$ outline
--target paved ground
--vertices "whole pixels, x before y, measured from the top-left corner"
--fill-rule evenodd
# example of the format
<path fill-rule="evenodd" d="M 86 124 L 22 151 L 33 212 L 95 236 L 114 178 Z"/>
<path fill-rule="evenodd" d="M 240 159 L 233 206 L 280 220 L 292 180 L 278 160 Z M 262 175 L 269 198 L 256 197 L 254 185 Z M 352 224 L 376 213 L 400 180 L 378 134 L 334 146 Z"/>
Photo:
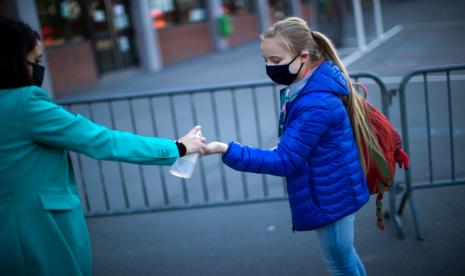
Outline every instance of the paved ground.
<path fill-rule="evenodd" d="M 440 22 L 407 24 L 401 25 L 401 31 L 389 40 L 383 43 L 375 50 L 366 54 L 349 67 L 349 71 L 364 71 L 368 70 L 376 73 L 384 77 L 389 77 L 402 76 L 414 69 L 421 67 L 438 66 L 452 64 L 465 63 L 465 48 L 462 46 L 465 42 L 465 35 L 463 35 L 465 28 L 465 21 Z"/>
<path fill-rule="evenodd" d="M 324 269 L 319 257 L 318 248 L 312 233 L 291 233 L 290 228 L 290 217 L 287 202 L 276 202 L 250 205 L 168 212 L 140 215 L 87 219 L 94 247 L 95 275 L 236 275 L 324 275 Z M 465 275 L 464 256 L 465 205 L 462 199 L 464 187 L 452 187 L 446 189 L 426 190 L 415 193 L 426 240 L 422 242 L 416 241 L 409 209 L 405 209 L 404 222 L 407 240 L 401 241 L 396 238 L 390 223 L 383 234 L 375 228 L 373 219 L 374 202 L 367 204 L 357 216 L 357 247 L 370 275 Z M 384 1 L 386 29 L 402 23 L 403 30 L 395 36 L 351 65 L 350 71 L 373 71 L 383 76 L 393 88 L 402 74 L 418 66 L 465 62 L 464 42 L 465 24 L 460 22 L 465 14 L 465 1 Z M 95 87 L 69 97 L 67 99 L 159 89 L 181 87 L 259 79 L 266 78 L 257 42 L 220 53 L 216 53 L 171 66 L 156 74 L 142 74 L 138 71 L 108 78 Z M 441 116 L 433 117 L 433 140 L 435 163 L 433 171 L 429 171 L 425 151 L 424 100 L 420 94 L 419 84 L 414 84 L 410 99 L 413 153 L 416 166 L 414 178 L 423 179 L 431 173 L 447 173 L 450 168 L 447 139 L 446 119 Z M 453 83 L 454 90 L 456 153 L 457 170 L 460 176 L 465 176 L 465 138 L 465 115 L 463 111 L 463 80 L 458 80 Z M 431 100 L 438 114 L 444 113 L 444 98 L 442 93 L 433 93 Z M 395 102 L 391 109 L 394 123 L 398 125 L 398 106 Z M 441 82 L 433 82 L 432 89 L 442 92 L 444 87 Z M 351 53 L 349 47 L 342 55 L 346 56 Z M 256 182 L 250 181 L 251 187 L 258 186 Z M 196 182 L 187 182 L 187 188 Z M 167 104 L 159 103 L 159 109 Z"/>
<path fill-rule="evenodd" d="M 205 276 L 214 275 L 281 276 L 326 275 L 323 264 L 320 259 L 318 246 L 313 232 L 298 232 L 293 234 L 290 228 L 290 218 L 288 202 L 276 202 L 240 206 L 200 209 L 106 218 L 88 219 L 94 250 L 95 275 L 200 275 Z M 369 275 L 389 276 L 393 275 L 404 276 L 420 275 L 427 276 L 459 276 L 465 274 L 465 240 L 464 236 L 465 224 L 463 197 L 465 186 L 431 191 L 420 191 L 415 195 L 426 240 L 422 242 L 416 240 L 408 209 L 406 210 L 404 222 L 407 240 L 400 240 L 396 237 L 389 220 L 385 232 L 380 232 L 375 225 L 373 201 L 366 205 L 358 214 L 356 222 L 356 246 Z"/>

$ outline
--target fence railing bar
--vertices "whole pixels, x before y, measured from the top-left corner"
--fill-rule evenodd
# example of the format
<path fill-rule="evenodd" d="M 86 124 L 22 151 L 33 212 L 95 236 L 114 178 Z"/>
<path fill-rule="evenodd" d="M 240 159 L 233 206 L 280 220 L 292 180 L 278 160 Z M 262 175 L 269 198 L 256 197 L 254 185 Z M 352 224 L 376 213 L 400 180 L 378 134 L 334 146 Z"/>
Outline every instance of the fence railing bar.
<path fill-rule="evenodd" d="M 430 67 L 424 67 L 418 68 L 415 70 L 411 71 L 407 74 L 402 77 L 401 86 L 409 81 L 412 77 L 425 73 L 438 73 L 446 71 L 450 71 L 465 70 L 465 64 L 457 64 L 453 65 L 438 66 Z"/>
<path fill-rule="evenodd" d="M 450 186 L 456 186 L 465 184 L 465 179 L 453 179 L 455 180 L 449 179 L 451 180 L 437 180 L 432 182 L 426 181 L 416 182 L 412 183 L 412 190 L 425 189 L 432 188 L 436 188 Z"/>
<path fill-rule="evenodd" d="M 208 189 L 206 185 L 206 179 L 205 170 L 202 157 L 198 160 L 201 179 L 201 183 L 203 192 L 204 201 L 208 202 L 209 198 Z M 189 94 L 189 98 L 191 105 L 192 119 L 193 117 L 194 124 L 198 124 L 197 112 L 195 106 L 192 94 Z"/>
<path fill-rule="evenodd" d="M 220 130 L 218 116 L 218 112 L 216 106 L 216 102 L 214 96 L 213 91 L 210 91 L 209 96 L 210 94 L 210 100 L 212 104 L 212 110 L 214 125 L 214 135 L 218 141 L 219 139 L 220 141 Z M 222 183 L 222 188 L 223 196 L 224 200 L 229 200 L 229 192 L 228 190 L 226 177 L 224 165 L 223 164 L 221 158 L 219 158 L 219 164 Z"/>
<path fill-rule="evenodd" d="M 121 181 L 124 199 L 125 206 L 127 209 L 130 208 L 129 196 L 128 195 L 126 183 L 125 176 L 122 163 L 121 162 L 117 162 L 118 166 L 118 169 Z M 112 101 L 109 101 L 108 104 L 110 114 L 110 118 L 111 124 L 112 129 L 116 129 L 116 124 L 114 116 Z"/>
<path fill-rule="evenodd" d="M 175 135 L 175 137 L 179 137 L 179 132 L 178 128 L 177 119 L 174 102 L 173 98 L 173 94 L 169 96 L 170 107 L 172 114 L 172 121 L 174 129 Z M 186 204 L 189 203 L 189 198 L 187 188 L 187 184 L 185 179 L 183 178 L 181 178 L 181 182 L 183 195 L 184 201 Z"/>
<path fill-rule="evenodd" d="M 252 98 L 254 112 L 254 116 L 256 128 L 256 132 L 258 143 L 258 147 L 261 148 L 264 146 L 263 140 L 261 132 L 261 126 L 259 118 L 259 113 L 257 101 L 257 92 L 255 86 L 251 86 Z M 265 174 L 261 174 L 263 190 L 264 197 L 268 197 L 268 186 L 267 179 Z"/>
<path fill-rule="evenodd" d="M 92 212 L 92 209 L 90 204 L 89 197 L 87 189 L 87 182 L 86 182 L 84 173 L 82 165 L 81 154 L 77 153 L 76 154 L 76 158 L 77 158 L 79 174 L 80 174 L 81 184 L 83 189 L 85 204 L 87 212 L 90 213 Z"/>
<path fill-rule="evenodd" d="M 406 107 L 406 100 L 405 89 L 407 84 L 407 80 L 403 79 L 404 80 L 400 83 L 399 92 L 399 98 L 400 112 L 402 139 L 403 144 L 405 152 L 410 156 L 409 132 L 408 131 L 408 115 Z M 398 209 L 396 212 L 390 215 L 395 219 L 396 215 L 400 215 L 403 211 L 404 203 L 410 194 L 412 189 L 411 188 L 411 170 L 404 170 L 404 176 L 405 180 L 406 190 L 402 197 L 400 206 L 397 208 L 395 201 L 395 197 L 392 197 L 392 201 L 394 204 L 394 208 Z M 398 233 L 399 237 L 403 237 L 404 235 L 402 228 L 399 221 L 395 220 L 395 225 Z"/>
<path fill-rule="evenodd" d="M 104 199 L 106 209 L 109 210 L 111 209 L 109 202 L 107 189 L 105 179 L 103 172 L 102 162 L 101 160 L 97 160 L 99 175 L 101 183 Z M 89 116 L 92 121 L 94 121 L 94 116 L 92 108 L 92 104 L 88 104 L 87 107 L 89 112 Z"/>
<path fill-rule="evenodd" d="M 161 166 L 158 166 L 158 168 L 161 180 L 161 185 L 163 196 L 165 206 L 170 204 L 167 188 L 166 185 L 166 178 L 163 170 Z M 148 98 L 150 105 L 150 115 L 152 123 L 153 131 L 155 137 L 158 137 L 159 135 L 157 127 L 154 109 L 153 102 L 153 97 Z"/>
<path fill-rule="evenodd" d="M 431 132 L 431 125 L 430 114 L 428 89 L 427 78 L 427 73 L 423 73 L 424 88 L 425 106 L 426 119 L 427 129 L 427 138 L 428 154 L 428 158 L 429 174 L 430 182 L 433 182 L 434 175 L 433 174 L 432 153 Z"/>
<path fill-rule="evenodd" d="M 142 189 L 144 201 L 144 206 L 149 206 L 149 202 L 148 197 L 146 183 L 143 166 L 141 165 L 137 165 L 138 167 L 140 178 Z M 129 102 L 130 117 L 131 117 L 132 130 L 136 133 L 138 132 L 136 123 L 135 118 L 133 103 L 133 99 L 130 99 Z"/>
<path fill-rule="evenodd" d="M 447 71 L 446 74 L 447 91 L 448 107 L 449 130 L 450 146 L 450 154 L 451 170 L 451 174 L 452 180 L 455 180 L 455 159 L 454 138 L 453 118 L 452 103 L 451 87 L 450 80 L 450 71 Z"/>
<path fill-rule="evenodd" d="M 85 216 L 89 218 L 91 217 L 94 218 L 112 216 L 121 216 L 135 214 L 140 214 L 153 212 L 172 211 L 191 209 L 209 208 L 213 207 L 226 206 L 231 206 L 247 204 L 254 204 L 266 202 L 282 201 L 288 199 L 285 197 L 278 196 L 280 197 L 273 197 L 263 198 L 251 199 L 246 202 L 242 200 L 232 200 L 225 202 L 221 201 L 217 201 L 206 203 L 198 203 L 184 204 L 164 206 L 157 207 L 143 208 L 135 208 L 131 210 L 117 210 L 110 212 L 96 212 L 90 215 Z"/>
<path fill-rule="evenodd" d="M 249 81 L 237 83 L 214 85 L 195 87 L 191 87 L 172 89 L 155 90 L 131 91 L 125 93 L 121 93 L 116 95 L 103 95 L 95 96 L 83 97 L 79 99 L 61 99 L 57 101 L 60 105 L 75 104 L 82 104 L 103 102 L 123 100 L 152 97 L 156 96 L 161 97 L 186 95 L 196 93 L 201 93 L 207 91 L 216 90 L 214 91 L 222 90 L 241 89 L 250 87 L 252 85 L 259 87 L 268 86 L 272 84 L 272 82 L 268 80 L 259 80 L 257 81 Z"/>
<path fill-rule="evenodd" d="M 232 99 L 233 111 L 235 127 L 237 138 L 237 140 L 241 143 L 243 142 L 242 139 L 240 131 L 240 124 L 238 114 L 238 109 L 236 97 L 235 89 L 231 89 L 231 95 Z M 243 188 L 244 199 L 248 199 L 249 195 L 247 181 L 246 176 L 244 172 L 240 172 L 242 180 Z"/>
<path fill-rule="evenodd" d="M 83 194 L 84 199 L 85 209 L 89 214 L 91 212 L 91 208 L 90 206 L 87 188 L 87 184 L 84 178 L 84 172 L 82 167 L 82 163 L 81 156 L 79 153 L 75 152 L 75 154 L 77 161 L 78 173 L 80 177 L 81 183 L 81 184 L 83 191 L 82 191 L 84 195 Z M 66 105 L 65 107 L 68 111 L 73 113 L 72 110 L 72 105 Z M 69 161 L 72 162 L 72 160 Z M 75 168 L 74 165 L 73 168 Z"/>

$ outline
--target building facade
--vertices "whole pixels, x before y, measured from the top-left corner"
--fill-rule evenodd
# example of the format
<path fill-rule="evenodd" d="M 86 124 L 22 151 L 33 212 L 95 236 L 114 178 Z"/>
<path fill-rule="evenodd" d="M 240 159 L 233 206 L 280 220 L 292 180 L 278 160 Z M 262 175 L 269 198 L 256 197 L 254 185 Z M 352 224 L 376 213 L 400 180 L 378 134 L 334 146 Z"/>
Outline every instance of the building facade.
<path fill-rule="evenodd" d="M 160 70 L 164 66 L 215 51 L 219 51 L 255 40 L 264 29 L 274 22 L 291 15 L 300 16 L 307 20 L 312 20 L 312 7 L 315 1 L 309 0 L 0 0 L 0 14 L 18 19 L 28 23 L 41 34 L 45 51 L 47 74 L 44 85 L 46 89 L 58 97 L 96 84 L 103 76 L 121 71 L 139 69 L 150 71 Z M 225 34 L 222 24 L 232 25 L 232 32 Z"/>

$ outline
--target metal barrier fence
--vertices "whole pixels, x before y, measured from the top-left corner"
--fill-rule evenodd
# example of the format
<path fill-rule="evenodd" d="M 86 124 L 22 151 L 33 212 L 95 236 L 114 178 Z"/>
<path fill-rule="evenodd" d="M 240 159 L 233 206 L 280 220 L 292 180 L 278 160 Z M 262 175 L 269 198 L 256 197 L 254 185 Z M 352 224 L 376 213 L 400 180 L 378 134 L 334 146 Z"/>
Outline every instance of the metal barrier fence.
<path fill-rule="evenodd" d="M 202 123 L 204 135 L 211 140 L 229 141 L 235 140 L 245 144 L 266 148 L 273 147 L 277 142 L 277 125 L 279 113 L 279 87 L 267 81 L 186 89 L 146 92 L 59 102 L 73 112 L 80 113 L 94 121 L 113 129 L 134 132 L 142 135 L 177 138 L 197 123 Z M 390 214 L 393 218 L 399 237 L 405 238 L 400 217 L 408 201 L 410 206 L 418 239 L 423 239 L 413 195 L 414 190 L 465 184 L 465 155 L 456 154 L 457 149 L 465 148 L 465 140 L 457 139 L 465 129 L 464 106 L 457 105 L 465 103 L 465 94 L 453 93 L 464 88 L 465 76 L 465 64 L 460 65 L 418 69 L 404 76 L 398 89 L 389 91 L 379 76 L 371 73 L 358 73 L 350 75 L 356 82 L 360 81 L 369 87 L 369 101 L 380 108 L 389 118 L 389 109 L 393 95 L 398 93 L 401 130 L 405 150 L 414 161 L 402 180 L 396 180 L 389 196 Z M 72 154 L 85 215 L 89 217 L 136 213 L 165 210 L 238 204 L 286 199 L 287 195 L 284 180 L 273 176 L 237 172 L 226 167 L 218 156 L 201 158 L 192 178 L 188 181 L 170 176 L 166 167 L 144 166 L 114 162 L 94 160 L 79 154 Z M 433 126 L 436 120 L 441 120 L 442 125 L 447 125 L 447 130 Z M 396 194 L 402 192 L 402 184 L 405 188 L 397 209 Z M 437 147 L 438 139 L 447 144 Z M 440 162 L 433 162 L 441 153 Z M 416 139 L 412 148 L 410 138 Z M 421 97 L 425 104 L 418 104 Z M 438 163 L 444 167 L 438 169 Z"/>
<path fill-rule="evenodd" d="M 403 77 L 399 87 L 399 98 L 401 121 L 402 137 L 405 150 L 411 157 L 415 158 L 415 154 L 421 156 L 417 160 L 418 164 L 412 164 L 411 169 L 405 171 L 405 184 L 406 188 L 402 197 L 397 213 L 392 212 L 398 232 L 399 238 L 404 238 L 400 217 L 407 201 L 409 201 L 417 237 L 420 241 L 424 239 L 420 225 L 413 196 L 415 190 L 465 184 L 465 157 L 456 155 L 459 141 L 461 147 L 465 148 L 464 141 L 456 138 L 465 127 L 465 115 L 463 111 L 465 100 L 465 94 L 463 90 L 465 77 L 465 64 L 459 65 L 424 68 L 413 71 Z M 418 139 L 419 132 L 416 136 L 415 147 L 411 147 L 411 133 L 419 130 L 425 133 L 426 139 Z M 447 130 L 440 127 L 434 128 L 433 123 L 440 125 L 447 125 Z M 414 108 L 413 112 L 407 109 L 407 104 L 415 101 L 416 105 L 409 104 L 409 107 Z M 422 97 L 425 105 L 417 105 Z M 421 168 L 421 160 L 428 162 Z M 459 83 L 454 86 L 451 80 L 455 80 Z M 414 180 L 412 175 L 415 171 L 417 175 Z M 432 163 L 437 159 L 441 160 L 441 162 Z M 395 200 L 390 206 L 396 206 Z M 417 83 L 412 82 L 417 77 Z M 426 152 L 426 157 L 421 155 Z M 426 172 L 425 176 L 420 174 Z M 418 108 L 423 107 L 424 111 Z M 454 96 L 458 100 L 453 100 Z M 433 147 L 433 143 L 438 147 Z M 436 82 L 432 82 L 433 78 Z"/>
<path fill-rule="evenodd" d="M 229 141 L 233 139 L 244 144 L 267 148 L 275 146 L 278 140 L 279 94 L 278 87 L 269 81 L 262 81 L 187 89 L 137 93 L 59 102 L 73 112 L 80 113 L 98 123 L 113 129 L 134 132 L 142 135 L 178 138 L 197 123 L 202 123 L 204 136 L 211 140 Z M 84 212 L 89 217 L 136 213 L 175 209 L 237 204 L 285 199 L 287 195 L 285 181 L 278 177 L 237 172 L 226 167 L 218 156 L 201 158 L 192 178 L 186 181 L 169 175 L 167 167 L 145 166 L 106 161 L 94 160 L 80 154 L 72 154 Z M 387 114 L 390 96 L 384 84 L 377 75 L 370 73 L 357 73 L 350 76 L 357 81 L 362 80 L 369 88 L 371 100 Z"/>

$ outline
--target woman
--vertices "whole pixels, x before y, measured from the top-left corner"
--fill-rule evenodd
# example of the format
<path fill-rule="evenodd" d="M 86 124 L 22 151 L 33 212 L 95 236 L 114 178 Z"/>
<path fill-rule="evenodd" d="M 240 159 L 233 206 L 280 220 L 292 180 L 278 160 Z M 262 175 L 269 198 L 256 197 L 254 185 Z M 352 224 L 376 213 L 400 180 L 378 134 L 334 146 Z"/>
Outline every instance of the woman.
<path fill-rule="evenodd" d="M 326 264 L 328 271 L 335 275 L 366 275 L 365 269 L 353 245 L 355 212 L 361 208 L 369 199 L 364 169 L 366 165 L 359 160 L 364 160 L 359 140 L 368 141 L 368 147 L 376 148 L 373 134 L 367 124 L 366 117 L 361 106 L 361 97 L 353 89 L 348 75 L 329 39 L 319 32 L 312 32 L 304 20 L 297 18 L 289 18 L 273 24 L 261 37 L 261 51 L 265 61 L 267 74 L 274 82 L 287 86 L 283 93 L 280 129 L 283 133 L 279 143 L 275 149 L 267 150 L 244 146 L 234 142 L 228 144 L 213 142 L 207 145 L 206 154 L 219 153 L 223 154 L 223 162 L 234 169 L 249 172 L 269 174 L 286 177 L 294 231 L 315 230 L 320 246 L 322 257 Z M 360 131 L 353 133 L 352 126 Z M 349 106 L 347 113 L 344 101 Z"/>
<path fill-rule="evenodd" d="M 198 151 L 203 155 L 205 139 L 196 135 L 201 126 L 195 127 L 185 136 L 177 141 L 152 137 L 143 137 L 135 134 L 110 130 L 94 123 L 79 115 L 72 114 L 61 107 L 53 103 L 45 91 L 39 87 L 42 83 L 44 68 L 40 63 L 42 47 L 37 34 L 28 26 L 20 22 L 0 17 L 0 35 L 3 39 L 0 45 L 0 221 L 0 275 L 92 275 L 91 247 L 87 228 L 77 193 L 75 177 L 68 156 L 68 151 L 75 151 L 94 158 L 152 165 L 172 165 L 178 157 Z"/>

